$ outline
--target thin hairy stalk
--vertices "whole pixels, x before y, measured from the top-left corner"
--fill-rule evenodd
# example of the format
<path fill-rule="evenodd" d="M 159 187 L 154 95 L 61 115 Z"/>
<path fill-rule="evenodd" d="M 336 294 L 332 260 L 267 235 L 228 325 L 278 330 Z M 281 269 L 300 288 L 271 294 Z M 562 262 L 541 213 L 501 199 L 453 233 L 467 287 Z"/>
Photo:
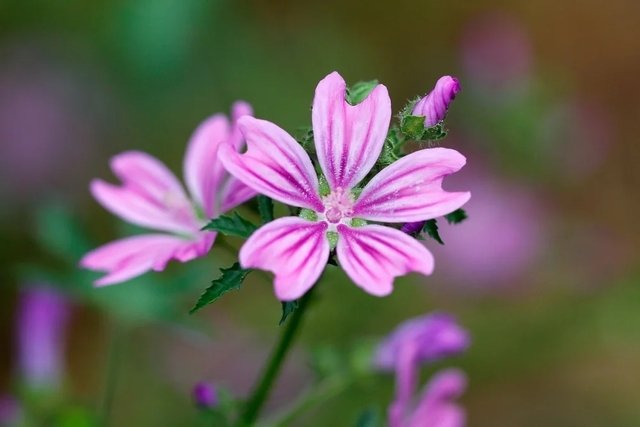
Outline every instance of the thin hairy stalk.
<path fill-rule="evenodd" d="M 305 313 L 311 300 L 314 288 L 312 288 L 301 299 L 298 308 L 291 316 L 284 327 L 278 342 L 273 350 L 260 378 L 244 407 L 237 424 L 238 427 L 249 427 L 254 425 L 265 402 L 276 380 L 297 333 L 300 327 Z"/>
<path fill-rule="evenodd" d="M 113 404 L 115 393 L 117 386 L 117 380 L 120 360 L 125 334 L 124 327 L 118 320 L 112 320 L 109 335 L 109 343 L 107 365 L 105 371 L 105 382 L 101 405 L 100 418 L 100 427 L 109 427 L 112 412 Z"/>

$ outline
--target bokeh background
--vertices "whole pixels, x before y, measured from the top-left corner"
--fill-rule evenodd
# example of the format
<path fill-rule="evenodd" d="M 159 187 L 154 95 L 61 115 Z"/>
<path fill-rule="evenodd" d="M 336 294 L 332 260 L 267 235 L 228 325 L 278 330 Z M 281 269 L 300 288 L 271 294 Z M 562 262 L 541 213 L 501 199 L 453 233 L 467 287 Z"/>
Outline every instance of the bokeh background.
<path fill-rule="evenodd" d="M 469 353 L 445 364 L 465 368 L 471 385 L 463 400 L 472 426 L 640 426 L 640 343 L 639 196 L 640 38 L 637 31 L 640 3 L 632 0 L 438 2 L 434 1 L 211 1 L 203 0 L 31 1 L 5 0 L 0 3 L 0 375 L 1 412 L 26 411 L 36 425 L 91 426 L 107 415 L 111 426 L 207 426 L 191 401 L 190 389 L 198 380 L 212 381 L 240 396 L 247 392 L 278 332 L 279 306 L 265 277 L 254 274 L 241 289 L 191 317 L 186 312 L 221 267 L 234 261 L 225 248 L 188 265 L 173 263 L 164 274 L 150 274 L 122 285 L 96 290 L 90 285 L 95 275 L 74 268 L 84 251 L 132 230 L 93 202 L 87 188 L 92 176 L 112 179 L 107 159 L 125 149 L 140 149 L 154 154 L 180 175 L 184 148 L 191 132 L 202 119 L 242 98 L 252 103 L 258 115 L 293 131 L 309 124 L 314 84 L 330 71 L 338 69 L 349 82 L 377 78 L 389 87 L 396 112 L 408 99 L 428 91 L 441 74 L 459 76 L 463 88 L 446 121 L 451 134 L 442 144 L 466 153 L 469 167 L 446 183 L 448 188 L 469 189 L 474 195 L 467 207 L 470 219 L 459 225 L 440 224 L 444 246 L 426 242 L 436 255 L 436 274 L 428 278 L 412 276 L 398 280 L 394 295 L 380 300 L 358 290 L 341 272 L 331 269 L 270 404 L 271 409 L 287 403 L 314 380 L 314 366 L 345 363 L 330 348 L 357 353 L 406 318 L 438 309 L 453 312 L 474 337 Z M 392 395 L 393 378 L 359 380 L 299 419 L 293 425 L 352 425 L 364 405 L 385 408 Z M 25 320 L 23 306 L 36 305 L 36 319 Z M 37 330 L 51 328 L 39 342 Z M 235 248 L 242 242 L 226 239 Z"/>

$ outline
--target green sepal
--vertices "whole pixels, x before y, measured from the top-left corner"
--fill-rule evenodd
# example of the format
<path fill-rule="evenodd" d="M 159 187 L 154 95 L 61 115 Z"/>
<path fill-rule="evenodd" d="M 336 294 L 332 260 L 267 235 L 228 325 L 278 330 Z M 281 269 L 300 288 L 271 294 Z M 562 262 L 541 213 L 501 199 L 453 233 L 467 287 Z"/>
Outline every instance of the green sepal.
<path fill-rule="evenodd" d="M 424 225 L 423 224 L 422 232 L 425 233 L 439 243 L 443 245 L 444 245 L 444 243 L 439 234 L 437 222 L 434 218 L 430 220 L 426 221 Z"/>
<path fill-rule="evenodd" d="M 326 236 L 329 242 L 330 246 L 330 250 L 334 250 L 336 248 L 338 241 L 339 236 L 337 232 L 333 231 L 326 231 Z"/>
<path fill-rule="evenodd" d="M 449 132 L 445 128 L 443 120 L 432 127 L 426 128 L 421 139 L 424 140 L 436 141 L 445 138 Z"/>
<path fill-rule="evenodd" d="M 353 227 L 361 227 L 365 225 L 367 225 L 367 221 L 363 219 L 359 218 L 352 218 L 351 220 L 351 224 L 349 224 Z"/>
<path fill-rule="evenodd" d="M 274 220 L 274 209 L 273 200 L 269 197 L 262 195 L 257 196 L 258 210 L 263 224 L 270 222 Z"/>
<path fill-rule="evenodd" d="M 347 102 L 351 105 L 356 105 L 363 101 L 378 84 L 378 80 L 373 80 L 369 81 L 361 81 L 356 83 L 347 89 L 346 94 L 346 98 Z"/>
<path fill-rule="evenodd" d="M 325 175 L 321 175 L 319 179 L 319 191 L 320 195 L 324 197 L 329 195 L 331 191 L 330 187 L 327 180 L 324 176 Z"/>
<path fill-rule="evenodd" d="M 201 230 L 217 231 L 230 236 L 237 236 L 247 238 L 257 229 L 257 226 L 245 219 L 241 217 L 235 210 L 231 216 L 223 215 L 213 219 L 206 225 Z"/>
<path fill-rule="evenodd" d="M 403 134 L 407 136 L 410 140 L 422 140 L 425 133 L 425 123 L 424 125 L 425 117 L 409 115 L 402 118 L 400 128 Z"/>
<path fill-rule="evenodd" d="M 317 221 L 318 217 L 316 212 L 310 209 L 304 208 L 300 210 L 299 217 L 310 221 Z"/>
<path fill-rule="evenodd" d="M 279 325 L 281 325 L 285 322 L 289 315 L 296 311 L 299 305 L 299 304 L 298 300 L 294 300 L 292 301 L 282 301 L 282 314 L 281 318 L 279 322 Z"/>
<path fill-rule="evenodd" d="M 297 134 L 296 139 L 299 144 L 308 152 L 314 148 L 314 136 L 312 128 L 307 127 L 301 129 Z"/>
<path fill-rule="evenodd" d="M 228 292 L 234 290 L 240 289 L 242 283 L 246 277 L 252 270 L 242 269 L 238 261 L 228 268 L 220 268 L 221 273 L 220 277 L 212 281 L 211 285 L 205 290 L 189 313 L 192 314 L 199 310 L 205 306 L 214 302 Z"/>
<path fill-rule="evenodd" d="M 465 210 L 461 208 L 460 208 L 444 216 L 446 220 L 447 220 L 449 224 L 458 224 L 462 222 L 468 218 L 468 216 Z"/>

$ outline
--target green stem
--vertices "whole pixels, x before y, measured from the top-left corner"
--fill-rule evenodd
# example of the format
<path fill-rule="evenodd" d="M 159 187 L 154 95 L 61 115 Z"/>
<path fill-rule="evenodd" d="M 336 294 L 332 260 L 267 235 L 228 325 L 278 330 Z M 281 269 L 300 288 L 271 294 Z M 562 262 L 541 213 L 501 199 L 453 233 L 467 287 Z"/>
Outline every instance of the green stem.
<path fill-rule="evenodd" d="M 120 358 L 120 354 L 122 350 L 124 337 L 124 326 L 117 320 L 112 320 L 111 324 L 107 364 L 106 369 L 106 374 L 104 390 L 102 400 L 102 404 L 100 420 L 101 427 L 107 427 L 110 421 L 117 382 L 118 368 Z"/>
<path fill-rule="evenodd" d="M 238 427 L 248 427 L 253 426 L 257 418 L 282 367 L 284 361 L 302 321 L 303 317 L 311 299 L 314 288 L 311 288 L 302 298 L 296 311 L 292 314 L 285 327 L 280 338 L 269 359 L 259 380 L 246 404 L 237 424 Z"/>

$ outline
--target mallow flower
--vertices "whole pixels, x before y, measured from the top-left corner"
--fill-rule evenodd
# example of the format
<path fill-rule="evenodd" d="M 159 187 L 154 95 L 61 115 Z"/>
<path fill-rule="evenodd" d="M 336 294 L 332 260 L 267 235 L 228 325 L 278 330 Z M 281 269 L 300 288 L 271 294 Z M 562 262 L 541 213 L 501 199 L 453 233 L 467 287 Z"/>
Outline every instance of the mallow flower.
<path fill-rule="evenodd" d="M 389 427 L 464 427 L 466 423 L 465 410 L 454 400 L 462 395 L 466 388 L 467 381 L 464 373 L 455 369 L 447 369 L 436 374 L 425 387 L 417 402 L 401 402 L 397 401 L 392 404 L 389 411 Z"/>
<path fill-rule="evenodd" d="M 139 151 L 125 152 L 114 157 L 111 162 L 112 171 L 123 183 L 117 186 L 96 178 L 91 184 L 91 193 L 105 208 L 129 223 L 159 231 L 117 240 L 100 247 L 84 256 L 80 262 L 82 267 L 103 272 L 108 273 L 94 283 L 98 285 L 107 285 L 125 281 L 151 270 L 162 271 L 171 259 L 186 262 L 204 255 L 210 250 L 216 237 L 215 233 L 200 230 L 209 220 L 255 196 L 254 191 L 226 173 L 218 159 L 218 149 L 224 142 L 238 150 L 244 143 L 235 123 L 242 116 L 252 114 L 251 106 L 243 102 L 236 102 L 232 110 L 232 124 L 223 114 L 216 114 L 206 120 L 196 129 L 189 142 L 184 160 L 184 177 L 190 196 L 185 191 L 178 179 L 162 162 L 150 155 Z"/>
<path fill-rule="evenodd" d="M 400 410 L 393 408 L 402 407 L 403 412 L 412 400 L 419 377 L 420 366 L 460 354 L 466 350 L 471 342 L 468 332 L 458 324 L 453 316 L 445 313 L 436 312 L 431 314 L 411 319 L 401 324 L 385 339 L 378 345 L 374 358 L 374 364 L 377 369 L 388 371 L 394 371 L 396 376 L 396 399 L 389 413 Z"/>
<path fill-rule="evenodd" d="M 339 263 L 354 283 L 372 295 L 383 296 L 391 293 L 394 278 L 414 271 L 427 275 L 433 272 L 433 257 L 425 247 L 413 238 L 392 227 L 366 222 L 387 223 L 415 222 L 442 216 L 462 206 L 470 197 L 469 192 L 446 192 L 441 187 L 444 177 L 459 170 L 465 163 L 465 158 L 455 150 L 440 148 L 423 149 L 409 154 L 382 170 L 362 188 L 357 187 L 372 169 L 381 154 L 391 119 L 391 102 L 385 85 L 377 85 L 361 103 L 351 106 L 345 99 L 346 83 L 337 72 L 332 72 L 317 85 L 312 110 L 313 135 L 319 166 L 325 180 L 321 186 L 312 159 L 291 135 L 273 123 L 247 116 L 241 118 L 237 124 L 247 143 L 247 152 L 241 153 L 231 144 L 221 144 L 219 157 L 230 173 L 256 191 L 288 205 L 302 208 L 301 216 L 280 218 L 261 227 L 243 244 L 239 256 L 242 267 L 272 271 L 275 275 L 274 285 L 277 297 L 282 300 L 296 300 L 313 286 L 322 272 L 334 247 Z"/>
<path fill-rule="evenodd" d="M 68 323 L 71 312 L 70 302 L 62 295 L 53 289 L 46 286 L 39 285 L 28 287 L 21 292 L 16 318 L 17 332 L 16 336 L 17 346 L 17 360 L 22 383 L 29 388 L 55 390 L 59 388 L 64 370 L 64 354 Z"/>

